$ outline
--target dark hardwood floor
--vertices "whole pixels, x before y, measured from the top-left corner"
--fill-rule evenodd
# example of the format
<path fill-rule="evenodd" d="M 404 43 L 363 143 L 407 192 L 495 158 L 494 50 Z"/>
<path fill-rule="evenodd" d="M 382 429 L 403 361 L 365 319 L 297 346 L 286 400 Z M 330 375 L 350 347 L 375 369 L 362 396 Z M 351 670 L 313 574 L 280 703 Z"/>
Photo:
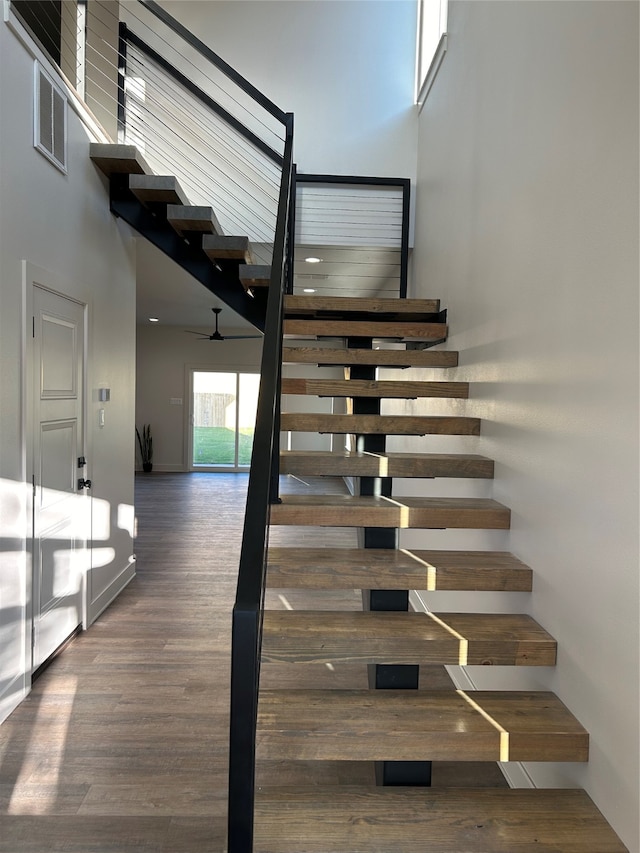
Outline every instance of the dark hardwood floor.
<path fill-rule="evenodd" d="M 234 597 L 247 479 L 243 474 L 155 474 L 136 478 L 136 514 L 138 522 L 137 577 L 89 630 L 79 635 L 36 681 L 29 696 L 0 728 L 0 853 L 217 853 L 224 851 L 226 808 L 230 613 Z M 298 779 L 337 784 L 373 781 L 373 768 L 367 764 L 336 763 L 314 767 L 307 763 L 263 762 L 258 769 L 258 784 L 273 783 L 273 770 L 277 771 L 279 784 L 295 784 Z M 349 667 L 310 672 L 264 666 L 264 685 L 319 683 L 365 685 L 365 669 Z M 281 528 L 272 531 L 271 544 L 355 545 L 355 531 L 347 529 Z M 443 765 L 434 775 L 435 784 L 505 784 L 494 765 L 460 769 Z M 268 593 L 268 607 L 309 607 L 309 593 L 282 591 Z M 322 595 L 322 607 L 356 609 L 362 605 L 356 590 Z M 425 673 L 425 680 L 446 690 L 451 684 L 438 666 Z M 309 487 L 293 478 L 285 478 L 283 490 L 305 492 Z M 335 480 L 331 489 L 341 493 L 343 484 Z"/>

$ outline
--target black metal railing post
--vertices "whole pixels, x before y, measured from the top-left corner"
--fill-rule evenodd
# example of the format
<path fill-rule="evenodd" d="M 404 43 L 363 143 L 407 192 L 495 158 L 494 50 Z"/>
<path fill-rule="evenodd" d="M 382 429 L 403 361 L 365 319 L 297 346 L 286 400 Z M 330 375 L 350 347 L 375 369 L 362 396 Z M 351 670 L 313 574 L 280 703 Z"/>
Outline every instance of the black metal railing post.
<path fill-rule="evenodd" d="M 126 96 L 125 87 L 127 60 L 128 29 L 125 22 L 119 22 L 118 29 L 118 52 L 117 75 L 118 86 L 117 93 L 117 117 L 118 143 L 124 144 L 126 132 Z"/>
<path fill-rule="evenodd" d="M 408 270 L 409 248 L 410 214 L 410 180 L 406 179 L 402 181 L 402 216 L 401 239 L 401 260 L 399 297 L 406 300 L 408 285 Z"/>
<path fill-rule="evenodd" d="M 292 173 L 293 115 L 287 114 L 283 169 L 280 190 L 261 368 L 261 379 L 248 490 L 236 598 L 233 612 L 228 827 L 228 853 L 252 853 L 254 816 L 256 731 L 266 563 L 274 459 L 278 456 L 280 378 L 283 302 L 287 278 L 288 240 Z"/>
<path fill-rule="evenodd" d="M 291 194 L 289 205 L 289 219 L 288 250 L 287 254 L 288 262 L 287 289 L 286 294 L 293 294 L 294 286 L 294 272 L 295 254 L 296 232 L 296 215 L 297 193 L 297 168 L 294 163 L 292 169 Z"/>

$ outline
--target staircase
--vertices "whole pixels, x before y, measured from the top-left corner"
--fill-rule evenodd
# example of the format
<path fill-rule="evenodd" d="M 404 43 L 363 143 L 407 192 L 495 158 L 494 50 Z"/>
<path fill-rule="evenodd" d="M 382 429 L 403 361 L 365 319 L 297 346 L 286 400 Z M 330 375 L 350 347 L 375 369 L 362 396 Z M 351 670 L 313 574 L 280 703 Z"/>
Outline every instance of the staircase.
<path fill-rule="evenodd" d="M 270 280 L 270 266 L 256 265 L 248 236 L 224 234 L 212 207 L 190 204 L 176 177 L 154 174 L 142 155 L 134 145 L 91 143 L 90 158 L 109 181 L 111 211 L 124 220 L 176 262 L 240 315 L 260 330 L 264 330 L 267 290 Z"/>
<path fill-rule="evenodd" d="M 449 665 L 554 666 L 557 643 L 533 618 L 523 614 L 410 612 L 409 591 L 531 591 L 533 571 L 508 552 L 399 549 L 400 529 L 509 529 L 510 510 L 495 500 L 474 498 L 393 497 L 393 478 L 493 478 L 493 461 L 475 454 L 387 452 L 387 435 L 480 435 L 480 419 L 457 415 L 382 415 L 382 399 L 467 399 L 471 392 L 468 382 L 411 379 L 411 368 L 455 368 L 457 352 L 430 348 L 447 340 L 446 316 L 437 300 L 336 298 L 284 296 L 282 362 L 309 366 L 307 378 L 282 378 L 282 396 L 344 399 L 345 414 L 282 411 L 279 426 L 284 431 L 351 436 L 351 449 L 280 452 L 280 473 L 321 483 L 323 478 L 355 478 L 357 494 L 314 493 L 282 495 L 270 508 L 270 524 L 359 529 L 359 547 L 272 547 L 268 553 L 267 585 L 270 590 L 362 590 L 363 611 L 266 610 L 262 624 L 261 661 L 271 667 L 304 668 L 358 665 L 367 668 L 369 688 L 256 687 L 239 695 L 247 708 L 238 728 L 256 727 L 257 761 L 374 762 L 376 785 L 286 786 L 273 779 L 253 794 L 253 769 L 248 765 L 233 771 L 246 779 L 246 801 L 254 801 L 253 845 L 230 843 L 229 853 L 513 853 L 517 850 L 566 853 L 623 853 L 626 849 L 583 790 L 430 787 L 432 762 L 587 762 L 589 749 L 588 732 L 554 694 L 542 691 L 472 691 L 422 688 L 419 667 Z M 271 267 L 255 264 L 248 237 L 223 234 L 213 208 L 191 205 L 175 177 L 154 175 L 134 146 L 93 144 L 90 158 L 109 180 L 111 208 L 259 329 L 278 327 L 278 308 L 270 299 Z M 255 651 L 260 619 L 249 609 L 238 624 L 249 629 L 244 644 Z M 313 378 L 313 365 L 344 367 L 344 379 Z M 378 367 L 407 368 L 406 381 L 378 380 Z M 275 390 L 277 381 L 263 362 L 263 377 Z M 394 348 L 372 349 L 375 342 L 393 341 Z M 290 338 L 309 338 L 309 344 L 290 346 Z M 269 443 L 258 454 L 268 464 Z M 260 560 L 260 546 L 247 562 Z M 251 815 L 241 811 L 243 822 L 251 824 Z"/>
<path fill-rule="evenodd" d="M 347 414 L 281 413 L 281 429 L 353 436 L 352 451 L 281 451 L 280 472 L 322 483 L 322 477 L 357 477 L 357 494 L 287 494 L 271 507 L 271 525 L 360 528 L 361 548 L 271 547 L 268 557 L 267 587 L 271 590 L 363 590 L 363 611 L 268 610 L 264 613 L 262 662 L 277 666 L 312 667 L 357 664 L 369 667 L 369 689 L 260 688 L 257 731 L 257 760 L 376 762 L 377 786 L 279 787 L 277 777 L 256 792 L 254 853 L 461 853 L 535 851 L 617 853 L 626 850 L 587 795 L 581 790 L 450 789 L 430 787 L 431 761 L 520 761 L 587 762 L 589 747 L 587 731 L 554 694 L 547 692 L 432 690 L 419 687 L 419 667 L 432 664 L 523 666 L 553 666 L 557 644 L 544 628 L 524 614 L 410 612 L 408 590 L 530 591 L 533 571 L 505 552 L 399 550 L 398 530 L 410 528 L 509 529 L 510 509 L 493 500 L 472 498 L 393 498 L 393 477 L 493 478 L 493 461 L 477 455 L 387 453 L 386 435 L 479 435 L 481 422 L 471 417 L 381 415 L 380 403 L 383 398 L 465 398 L 471 393 L 467 382 L 378 381 L 376 367 L 455 367 L 457 353 L 432 349 L 372 349 L 373 340 L 439 342 L 447 337 L 437 301 L 343 299 L 285 296 L 284 335 L 346 339 L 346 348 L 283 345 L 283 362 L 310 365 L 308 378 L 282 379 L 282 394 L 347 398 Z M 313 378 L 313 365 L 344 365 L 345 380 Z"/>

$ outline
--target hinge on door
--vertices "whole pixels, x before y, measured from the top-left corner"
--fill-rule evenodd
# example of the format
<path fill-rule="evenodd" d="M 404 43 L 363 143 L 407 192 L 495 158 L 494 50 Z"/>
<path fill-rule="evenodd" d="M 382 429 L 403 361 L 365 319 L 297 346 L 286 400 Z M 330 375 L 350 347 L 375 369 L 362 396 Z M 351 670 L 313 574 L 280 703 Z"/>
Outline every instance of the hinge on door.
<path fill-rule="evenodd" d="M 32 316 L 32 337 L 35 338 L 35 316 Z"/>
<path fill-rule="evenodd" d="M 36 474 L 32 474 L 32 482 L 33 496 L 35 499 L 36 494 L 35 475 Z"/>
<path fill-rule="evenodd" d="M 35 636 L 36 630 L 35 621 L 32 621 L 31 632 L 31 644 L 32 650 L 35 646 Z"/>

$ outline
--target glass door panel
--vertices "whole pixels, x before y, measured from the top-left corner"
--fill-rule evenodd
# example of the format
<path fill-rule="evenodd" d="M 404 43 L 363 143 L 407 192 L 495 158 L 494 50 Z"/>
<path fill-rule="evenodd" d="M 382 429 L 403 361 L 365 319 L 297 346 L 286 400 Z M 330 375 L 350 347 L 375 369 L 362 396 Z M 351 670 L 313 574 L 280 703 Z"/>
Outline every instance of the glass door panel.
<path fill-rule="evenodd" d="M 193 371 L 193 466 L 236 466 L 237 373 Z"/>
<path fill-rule="evenodd" d="M 238 436 L 238 466 L 246 466 L 250 465 L 254 434 L 260 379 L 259 374 L 253 374 L 241 373 L 239 377 Z"/>
<path fill-rule="evenodd" d="M 206 371 L 193 369 L 192 374 L 192 437 L 191 468 L 221 468 L 236 469 L 250 466 L 260 378 L 259 374 L 249 373 Z"/>

